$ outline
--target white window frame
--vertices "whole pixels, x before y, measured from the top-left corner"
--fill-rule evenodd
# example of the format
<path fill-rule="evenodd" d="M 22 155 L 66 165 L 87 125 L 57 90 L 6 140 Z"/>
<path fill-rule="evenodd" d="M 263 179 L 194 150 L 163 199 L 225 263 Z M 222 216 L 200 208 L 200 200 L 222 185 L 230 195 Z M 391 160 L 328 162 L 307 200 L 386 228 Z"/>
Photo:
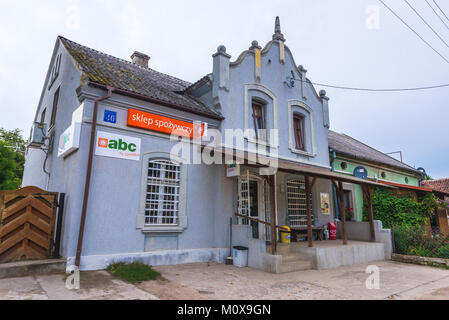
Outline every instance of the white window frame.
<path fill-rule="evenodd" d="M 187 180 L 187 167 L 182 159 L 172 156 L 168 153 L 148 153 L 143 155 L 142 164 L 142 170 L 141 191 L 139 212 L 137 216 L 137 229 L 141 229 L 145 233 L 182 233 L 187 227 L 186 202 L 186 194 L 187 190 L 186 186 Z M 174 223 L 163 223 L 164 216 L 155 216 L 159 223 L 155 224 L 151 223 L 146 223 L 148 218 L 147 211 L 147 192 L 149 178 L 148 175 L 149 163 L 156 160 L 157 161 L 167 161 L 179 166 L 179 172 L 178 181 L 172 181 L 177 183 L 177 194 L 175 194 L 175 200 L 177 203 L 177 216 Z M 164 201 L 164 192 L 159 189 L 158 198 L 159 206 L 163 205 Z M 158 209 L 162 211 L 164 209 Z M 164 184 L 159 185 L 164 186 Z"/>
<path fill-rule="evenodd" d="M 258 191 L 260 196 L 258 201 L 259 211 L 259 216 L 256 218 L 263 221 L 267 216 L 268 211 L 267 210 L 267 205 L 270 205 L 270 201 L 267 197 L 266 191 L 268 190 L 267 185 L 266 179 L 251 173 L 248 169 L 244 174 L 239 176 L 238 180 L 238 212 L 240 215 L 249 216 L 251 208 L 250 207 L 250 181 L 258 181 Z M 259 223 L 259 239 L 264 240 L 268 240 L 270 227 L 266 228 L 264 224 Z M 250 220 L 238 216 L 238 224 L 241 225 L 251 226 Z M 269 223 L 269 220 L 264 220 Z"/>
<path fill-rule="evenodd" d="M 294 153 L 310 157 L 316 157 L 317 154 L 316 149 L 316 144 L 314 122 L 314 118 L 313 109 L 308 106 L 307 104 L 300 100 L 288 100 L 288 112 L 289 144 L 289 148 L 292 153 Z M 296 149 L 294 128 L 293 121 L 293 117 L 295 113 L 300 114 L 304 116 L 304 129 L 305 145 L 306 149 L 305 151 Z M 307 123 L 310 127 L 310 132 L 307 131 Z M 308 146 L 308 142 L 310 142 L 311 150 Z M 299 109 L 300 113 L 299 111 L 294 109 Z"/>
<path fill-rule="evenodd" d="M 275 94 L 267 88 L 260 84 L 255 83 L 245 84 L 244 91 L 245 91 L 244 98 L 244 136 L 247 141 L 252 143 L 264 145 L 268 146 L 275 149 L 279 147 L 279 134 L 275 134 L 273 138 L 268 134 L 268 130 L 272 129 L 277 130 L 278 128 L 278 100 Z M 252 96 L 250 95 L 250 91 L 258 91 L 263 93 L 267 95 L 272 101 L 272 110 L 270 110 L 269 105 L 271 104 L 268 100 L 265 106 L 265 125 L 267 133 L 265 135 L 265 139 L 255 139 L 252 133 L 253 129 L 250 125 L 250 114 L 252 114 Z M 269 112 L 273 113 L 269 116 Z M 271 123 L 267 122 L 271 119 Z M 273 134 L 273 131 L 269 132 Z M 267 141 L 269 137 L 270 141 Z"/>
<path fill-rule="evenodd" d="M 148 177 L 147 184 L 145 216 L 146 216 L 145 223 L 146 226 L 163 225 L 169 226 L 178 225 L 179 209 L 180 183 L 181 165 L 172 161 L 164 159 L 149 159 L 148 164 Z M 150 169 L 152 172 L 153 176 L 150 176 Z M 152 211 L 157 214 L 153 216 Z M 156 172 L 159 176 L 155 176 Z"/>

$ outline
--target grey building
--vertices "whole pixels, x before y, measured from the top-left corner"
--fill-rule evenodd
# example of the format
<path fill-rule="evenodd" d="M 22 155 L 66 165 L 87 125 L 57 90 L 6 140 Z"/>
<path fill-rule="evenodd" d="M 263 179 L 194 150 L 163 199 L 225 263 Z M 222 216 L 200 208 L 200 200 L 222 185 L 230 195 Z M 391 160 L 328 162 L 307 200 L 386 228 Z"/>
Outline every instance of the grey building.
<path fill-rule="evenodd" d="M 233 62 L 223 45 L 212 56 L 212 72 L 193 84 L 149 68 L 149 56 L 136 51 L 129 62 L 83 46 L 58 36 L 34 122 L 47 125 L 45 150 L 27 148 L 23 186 L 31 185 L 67 194 L 62 234 L 61 254 L 68 259 L 68 267 L 76 262 L 77 250 L 81 258 L 81 269 L 100 269 L 117 260 L 133 261 L 140 260 L 155 265 L 210 261 L 223 262 L 230 253 L 230 222 L 232 218 L 232 245 L 247 245 L 250 249 L 250 265 L 268 270 L 267 263 L 277 263 L 275 252 L 267 253 L 266 244 L 279 234 L 272 229 L 274 225 L 308 228 L 305 174 L 319 177 L 311 189 L 311 225 L 320 227 L 334 220 L 331 179 L 357 183 L 370 183 L 331 172 L 328 147 L 329 113 L 328 99 L 324 90 L 318 94 L 306 76 L 307 70 L 297 65 L 282 33 L 277 19 L 273 39 L 262 48 L 256 41 Z M 91 177 L 87 202 L 84 196 L 93 121 L 95 125 Z M 227 155 L 224 150 L 239 151 L 240 164 L 233 166 L 218 162 Z M 218 160 L 211 164 L 191 159 L 212 145 L 215 150 L 208 155 Z M 254 152 L 276 162 L 272 172 L 256 158 L 254 164 L 249 159 Z M 83 214 L 85 218 L 81 247 L 79 244 L 80 223 Z M 171 136 L 173 132 L 184 138 L 181 142 Z M 98 101 L 97 116 L 93 118 L 96 100 Z M 243 219 L 240 215 L 249 216 L 256 220 Z M 327 195 L 327 208 L 322 204 Z"/>

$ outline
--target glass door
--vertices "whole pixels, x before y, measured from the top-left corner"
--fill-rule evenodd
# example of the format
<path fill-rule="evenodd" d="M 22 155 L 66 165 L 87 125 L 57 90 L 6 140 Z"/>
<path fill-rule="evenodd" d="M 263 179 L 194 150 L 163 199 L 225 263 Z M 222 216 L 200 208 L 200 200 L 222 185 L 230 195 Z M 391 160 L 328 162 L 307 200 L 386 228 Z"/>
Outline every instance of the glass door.
<path fill-rule="evenodd" d="M 259 198 L 258 185 L 258 181 L 250 180 L 249 187 L 250 210 L 250 217 L 254 218 L 259 219 Z M 250 221 L 250 222 L 252 229 L 252 237 L 258 240 L 259 236 L 259 223 L 255 221 Z"/>

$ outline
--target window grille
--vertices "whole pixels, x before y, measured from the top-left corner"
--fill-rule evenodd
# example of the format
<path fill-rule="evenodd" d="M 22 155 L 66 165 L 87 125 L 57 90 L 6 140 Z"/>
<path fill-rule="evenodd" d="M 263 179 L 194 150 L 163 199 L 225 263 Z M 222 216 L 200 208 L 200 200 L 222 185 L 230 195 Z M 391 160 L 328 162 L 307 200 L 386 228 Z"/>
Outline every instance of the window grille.
<path fill-rule="evenodd" d="M 250 207 L 249 182 L 249 176 L 248 171 L 246 177 L 239 179 L 239 212 L 240 215 L 249 216 Z M 245 224 L 245 225 L 249 224 L 249 220 L 239 217 L 238 222 L 239 220 L 239 224 Z"/>
<path fill-rule="evenodd" d="M 307 227 L 306 197 L 305 186 L 305 180 L 301 179 L 295 179 L 287 182 L 287 192 L 288 216 L 290 227 Z M 312 222 L 313 224 L 314 217 L 312 213 Z M 310 208 L 312 211 L 312 203 Z M 312 194 L 310 196 L 312 199 Z"/>
<path fill-rule="evenodd" d="M 166 160 L 149 160 L 148 169 L 148 174 L 146 198 L 145 211 L 145 225 L 178 225 L 179 209 L 179 202 L 180 180 L 181 168 L 179 164 Z"/>

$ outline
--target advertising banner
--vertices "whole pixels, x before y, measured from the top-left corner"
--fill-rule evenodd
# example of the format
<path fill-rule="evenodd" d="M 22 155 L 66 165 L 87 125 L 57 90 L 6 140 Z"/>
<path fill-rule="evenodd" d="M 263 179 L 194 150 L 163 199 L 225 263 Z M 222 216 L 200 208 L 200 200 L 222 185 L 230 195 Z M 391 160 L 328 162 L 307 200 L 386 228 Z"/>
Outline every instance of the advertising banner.
<path fill-rule="evenodd" d="M 66 157 L 75 151 L 79 149 L 80 137 L 81 127 L 81 123 L 74 123 L 62 133 L 59 139 L 58 152 L 58 157 Z"/>
<path fill-rule="evenodd" d="M 129 109 L 128 114 L 127 125 L 133 127 L 155 131 L 182 136 L 193 138 L 194 136 L 194 123 L 187 122 L 154 114 L 146 112 L 133 109 Z M 199 128 L 198 136 L 204 136 L 207 131 L 207 124 L 202 123 Z"/>
<path fill-rule="evenodd" d="M 140 161 L 140 157 L 141 139 L 120 134 L 116 134 L 100 131 L 97 132 L 95 155 L 101 156 L 117 158 L 129 160 Z"/>

